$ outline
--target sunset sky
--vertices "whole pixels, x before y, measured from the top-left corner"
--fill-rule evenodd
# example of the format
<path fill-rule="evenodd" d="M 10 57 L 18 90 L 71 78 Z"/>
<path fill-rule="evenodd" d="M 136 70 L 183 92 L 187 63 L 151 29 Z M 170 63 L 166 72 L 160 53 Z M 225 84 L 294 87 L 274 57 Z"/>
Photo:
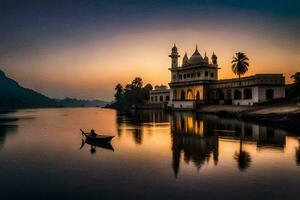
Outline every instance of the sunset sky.
<path fill-rule="evenodd" d="M 22 85 L 36 90 L 48 96 L 56 98 L 71 97 L 91 99 L 113 100 L 114 86 L 118 83 L 125 84 L 137 76 L 143 77 L 144 83 L 159 84 L 168 84 L 170 77 L 168 69 L 170 65 L 169 54 L 174 41 L 183 57 L 185 50 L 190 57 L 197 43 L 201 54 L 207 53 L 210 58 L 212 51 L 216 53 L 221 69 L 219 75 L 221 79 L 234 77 L 230 65 L 231 59 L 235 52 L 240 51 L 245 52 L 250 59 L 250 68 L 247 75 L 258 73 L 284 73 L 287 83 L 291 82 L 290 76 L 300 69 L 300 1 L 294 0 L 197 0 L 186 1 L 176 0 L 131 1 L 119 0 L 96 1 L 92 0 L 37 1 L 0 0 L 0 68 Z"/>

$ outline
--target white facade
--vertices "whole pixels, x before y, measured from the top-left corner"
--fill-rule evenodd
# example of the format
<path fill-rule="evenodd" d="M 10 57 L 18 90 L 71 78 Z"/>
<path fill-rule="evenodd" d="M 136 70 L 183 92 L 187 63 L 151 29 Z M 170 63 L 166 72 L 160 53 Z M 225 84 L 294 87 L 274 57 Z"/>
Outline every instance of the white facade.
<path fill-rule="evenodd" d="M 217 56 L 213 53 L 210 61 L 205 52 L 204 58 L 197 49 L 189 59 L 186 53 L 182 60 L 182 65 L 178 66 L 178 59 L 180 56 L 175 45 L 174 46 L 169 56 L 171 59 L 171 68 L 169 68 L 171 75 L 170 89 L 162 88 L 158 88 L 150 92 L 150 103 L 161 102 L 168 102 L 168 106 L 174 109 L 186 109 L 190 110 L 197 109 L 198 105 L 208 103 L 239 105 L 247 105 L 249 106 L 285 97 L 285 77 L 281 74 L 258 74 L 238 79 L 239 78 L 220 80 L 218 78 L 218 72 L 219 68 L 217 62 Z"/>
<path fill-rule="evenodd" d="M 170 90 L 166 88 L 168 87 L 166 86 L 160 85 L 162 86 L 156 86 L 154 90 L 150 91 L 150 97 L 149 102 L 152 103 L 169 103 L 170 99 Z"/>

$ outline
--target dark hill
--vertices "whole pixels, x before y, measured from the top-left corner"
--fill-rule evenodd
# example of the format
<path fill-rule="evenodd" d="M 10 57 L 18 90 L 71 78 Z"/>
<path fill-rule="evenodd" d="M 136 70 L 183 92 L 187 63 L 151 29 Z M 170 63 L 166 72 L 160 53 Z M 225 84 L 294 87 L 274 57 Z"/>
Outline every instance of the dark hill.
<path fill-rule="evenodd" d="M 53 107 L 57 106 L 57 102 L 53 99 L 51 99 L 41 94 L 30 89 L 25 88 L 21 86 L 15 81 L 5 76 L 4 72 L 0 70 L 0 107 L 24 108 L 27 107 Z"/>
<path fill-rule="evenodd" d="M 54 99 L 50 98 L 35 91 L 21 86 L 14 80 L 7 77 L 4 72 L 0 70 L 0 107 L 5 108 L 32 108 L 55 107 L 88 107 L 97 106 L 101 107 L 107 104 L 107 102 L 96 100 L 91 101 L 87 100 L 80 100 L 68 98 L 62 100 Z"/>

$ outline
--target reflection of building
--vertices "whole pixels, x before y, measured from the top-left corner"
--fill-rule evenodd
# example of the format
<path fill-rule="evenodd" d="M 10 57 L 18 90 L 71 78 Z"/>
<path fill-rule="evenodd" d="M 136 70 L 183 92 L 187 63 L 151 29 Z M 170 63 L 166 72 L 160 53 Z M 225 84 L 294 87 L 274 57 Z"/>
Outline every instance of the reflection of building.
<path fill-rule="evenodd" d="M 250 124 L 236 120 L 226 119 L 221 119 L 216 122 L 216 131 L 221 139 L 222 138 L 238 140 L 242 139 L 242 140 L 256 143 L 258 149 L 267 148 L 283 149 L 285 147 L 286 139 L 286 132 L 267 127 L 257 125 L 253 124 Z M 213 118 L 212 115 L 210 118 Z M 210 119 L 208 120 L 214 120 Z"/>
<path fill-rule="evenodd" d="M 183 158 L 185 162 L 189 163 L 190 161 L 199 169 L 204 163 L 209 161 L 212 155 L 214 160 L 215 164 L 217 164 L 218 158 L 218 139 L 215 134 L 209 135 L 209 132 L 204 132 L 204 124 L 202 120 L 197 120 L 193 114 L 176 113 L 172 116 L 171 121 L 172 150 L 173 158 L 173 168 L 176 178 L 179 171 L 181 156 L 183 152 Z"/>
<path fill-rule="evenodd" d="M 219 139 L 225 139 L 228 141 L 233 140 L 243 142 L 256 145 L 258 150 L 262 150 L 266 148 L 270 148 L 280 150 L 284 149 L 286 142 L 286 133 L 283 131 L 252 124 L 250 124 L 236 120 L 228 119 L 221 119 L 215 116 L 197 115 L 190 113 L 174 112 L 171 118 L 172 155 L 173 159 L 172 167 L 177 178 L 179 171 L 181 159 L 188 163 L 192 162 L 198 169 L 213 158 L 215 164 L 217 164 L 219 157 L 219 145 Z M 237 156 L 240 163 L 239 167 L 241 167 L 246 163 L 244 158 L 250 158 L 250 154 L 241 150 L 240 154 Z"/>
<path fill-rule="evenodd" d="M 153 111 L 138 111 L 140 112 L 125 113 L 127 114 L 118 113 L 117 117 L 117 121 L 118 129 L 117 131 L 119 136 L 121 136 L 123 132 L 130 133 L 132 136 L 136 144 L 142 144 L 143 140 L 143 128 L 152 125 L 152 123 L 160 123 L 159 127 L 160 126 L 168 126 L 167 122 L 169 122 L 169 115 L 164 112 L 160 111 L 155 112 Z M 158 126 L 158 124 L 155 125 Z"/>
<path fill-rule="evenodd" d="M 169 105 L 175 109 L 193 109 L 197 108 L 197 105 L 208 102 L 213 102 L 221 104 L 246 105 L 252 105 L 256 103 L 266 102 L 273 99 L 285 97 L 285 79 L 282 74 L 259 74 L 239 79 L 234 79 L 218 80 L 218 71 L 220 68 L 218 67 L 217 56 L 213 53 L 210 61 L 205 52 L 204 58 L 197 49 L 189 59 L 186 53 L 184 56 L 180 67 L 178 63 L 179 53 L 175 44 L 169 56 L 171 59 L 171 75 L 170 90 L 164 89 L 157 91 L 153 91 L 150 95 L 151 102 L 155 102 L 155 98 L 159 101 L 165 101 L 163 96 L 168 96 L 168 92 L 170 98 Z"/>

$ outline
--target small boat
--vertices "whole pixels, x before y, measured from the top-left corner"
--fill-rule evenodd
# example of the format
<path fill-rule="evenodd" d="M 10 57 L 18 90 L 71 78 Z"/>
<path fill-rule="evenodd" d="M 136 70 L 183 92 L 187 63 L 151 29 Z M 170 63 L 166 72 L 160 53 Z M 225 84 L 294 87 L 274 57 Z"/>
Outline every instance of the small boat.
<path fill-rule="evenodd" d="M 100 135 L 89 133 L 85 133 L 84 131 L 80 129 L 82 133 L 82 136 L 83 134 L 86 138 L 87 139 L 91 141 L 106 143 L 108 143 L 115 137 L 113 136 L 104 135 Z"/>
<path fill-rule="evenodd" d="M 99 142 L 93 141 L 89 139 L 87 139 L 84 141 L 87 145 L 88 144 L 92 146 L 98 147 L 109 150 L 114 151 L 114 149 L 110 142 Z"/>

